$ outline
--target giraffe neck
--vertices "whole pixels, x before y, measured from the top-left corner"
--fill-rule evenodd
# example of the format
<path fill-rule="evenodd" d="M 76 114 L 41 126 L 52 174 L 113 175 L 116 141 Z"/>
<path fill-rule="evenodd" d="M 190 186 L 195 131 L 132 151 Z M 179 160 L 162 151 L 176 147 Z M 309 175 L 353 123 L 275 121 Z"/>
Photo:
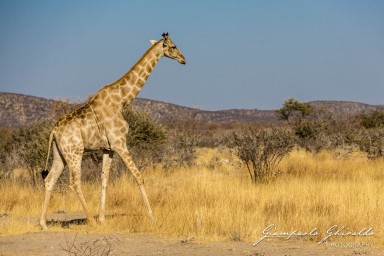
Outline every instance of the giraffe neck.
<path fill-rule="evenodd" d="M 140 92 L 151 73 L 158 62 L 163 55 L 162 47 L 162 43 L 158 42 L 147 50 L 146 52 L 127 73 L 114 83 L 120 87 L 122 102 L 124 106 L 128 105 L 138 94 Z"/>

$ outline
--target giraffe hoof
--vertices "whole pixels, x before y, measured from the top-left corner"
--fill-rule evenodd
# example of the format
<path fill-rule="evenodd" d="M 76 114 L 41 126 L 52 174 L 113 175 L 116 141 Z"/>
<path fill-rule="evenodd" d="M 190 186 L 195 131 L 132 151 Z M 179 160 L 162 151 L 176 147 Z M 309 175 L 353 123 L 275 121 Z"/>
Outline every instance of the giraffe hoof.
<path fill-rule="evenodd" d="M 41 227 L 43 231 L 47 231 L 48 230 L 47 226 L 45 222 L 41 221 L 40 224 Z"/>
<path fill-rule="evenodd" d="M 94 226 L 96 226 L 96 222 L 93 217 L 91 218 L 89 218 L 88 221 L 89 225 Z"/>
<path fill-rule="evenodd" d="M 105 222 L 105 217 L 103 216 L 99 216 L 98 221 L 100 224 L 106 223 Z"/>

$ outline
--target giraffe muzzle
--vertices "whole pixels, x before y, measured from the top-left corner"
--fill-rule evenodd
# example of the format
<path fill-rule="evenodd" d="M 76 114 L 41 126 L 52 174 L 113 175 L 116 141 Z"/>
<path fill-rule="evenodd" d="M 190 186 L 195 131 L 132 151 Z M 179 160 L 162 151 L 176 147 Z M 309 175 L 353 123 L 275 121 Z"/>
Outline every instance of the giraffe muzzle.
<path fill-rule="evenodd" d="M 178 59 L 178 62 L 181 64 L 185 65 L 186 63 L 186 61 L 184 57 L 182 55 L 182 58 Z"/>

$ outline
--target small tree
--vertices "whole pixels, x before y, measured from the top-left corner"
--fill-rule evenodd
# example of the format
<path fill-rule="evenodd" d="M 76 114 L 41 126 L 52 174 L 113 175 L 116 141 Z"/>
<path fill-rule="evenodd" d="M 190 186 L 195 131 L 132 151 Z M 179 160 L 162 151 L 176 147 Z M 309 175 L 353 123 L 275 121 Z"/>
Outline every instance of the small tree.
<path fill-rule="evenodd" d="M 277 173 L 277 169 L 278 165 L 285 155 L 286 155 L 294 148 L 294 137 L 290 131 L 283 129 L 275 129 L 262 131 L 258 131 L 250 128 L 246 131 L 239 133 L 234 132 L 230 138 L 227 138 L 226 144 L 246 166 L 251 179 L 255 182 L 267 181 L 274 177 Z"/>
<path fill-rule="evenodd" d="M 303 103 L 296 100 L 292 98 L 288 98 L 290 99 L 285 100 L 282 107 L 278 110 L 277 111 L 281 118 L 285 120 L 290 121 L 290 119 L 294 119 L 294 121 L 300 121 L 305 117 L 313 113 L 313 109 L 312 106 L 307 103 Z"/>

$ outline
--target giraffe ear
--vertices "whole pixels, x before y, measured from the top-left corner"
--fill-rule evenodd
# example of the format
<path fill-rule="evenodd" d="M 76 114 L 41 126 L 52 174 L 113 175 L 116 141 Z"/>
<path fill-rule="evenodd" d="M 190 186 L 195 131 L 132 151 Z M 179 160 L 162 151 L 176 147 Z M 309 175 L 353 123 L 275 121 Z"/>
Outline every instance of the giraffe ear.
<path fill-rule="evenodd" d="M 150 40 L 150 43 L 153 45 L 157 43 L 159 41 L 154 40 Z"/>

